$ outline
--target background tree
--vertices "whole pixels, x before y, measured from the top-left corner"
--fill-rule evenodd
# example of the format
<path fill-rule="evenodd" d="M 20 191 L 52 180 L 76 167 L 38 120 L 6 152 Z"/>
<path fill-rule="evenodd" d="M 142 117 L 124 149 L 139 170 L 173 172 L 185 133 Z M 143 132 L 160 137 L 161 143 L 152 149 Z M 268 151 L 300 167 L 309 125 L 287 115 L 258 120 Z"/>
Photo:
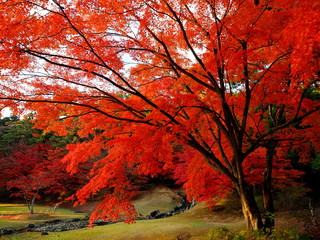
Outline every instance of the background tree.
<path fill-rule="evenodd" d="M 43 144 L 34 146 L 18 145 L 13 155 L 9 157 L 5 157 L 1 158 L 1 171 L 0 173 L 2 181 L 2 185 L 6 185 L 7 189 L 13 191 L 12 196 L 23 197 L 26 201 L 26 202 L 31 214 L 35 213 L 34 212 L 34 205 L 35 199 L 40 197 L 39 191 L 54 185 L 53 178 L 50 177 L 51 173 L 46 169 L 47 163 L 45 159 L 48 152 L 48 146 L 42 145 Z"/>
<path fill-rule="evenodd" d="M 31 145 L 39 143 L 44 140 L 40 138 L 41 134 L 41 130 L 32 129 L 33 124 L 28 119 L 21 120 L 16 116 L 11 116 L 4 118 L 1 119 L 0 148 L 0 152 L 3 154 L 9 154 L 10 150 L 14 147 L 18 145 Z"/>
<path fill-rule="evenodd" d="M 86 176 L 85 171 L 77 176 L 72 176 L 66 172 L 66 165 L 60 161 L 66 153 L 65 147 L 67 143 L 77 141 L 77 136 L 73 134 L 62 137 L 55 136 L 53 133 L 46 133 L 39 129 L 34 129 L 31 120 L 36 121 L 30 114 L 26 119 L 20 119 L 16 116 L 7 117 L 0 119 L 0 169 L 0 175 L 2 180 L 0 186 L 3 190 L 1 194 L 3 198 L 14 197 L 23 197 L 26 201 L 31 213 L 33 213 L 33 206 L 36 199 L 48 194 L 58 202 L 61 194 L 65 193 L 65 198 L 73 194 L 78 187 L 86 182 Z"/>
<path fill-rule="evenodd" d="M 296 131 L 294 125 L 310 126 L 305 131 L 304 139 L 319 138 L 312 129 L 318 127 L 319 99 L 307 99 L 306 92 L 311 88 L 318 88 L 319 76 L 319 1 L 268 0 L 262 1 L 243 0 L 151 1 L 73 1 L 55 0 L 51 2 L 14 0 L 1 3 L 1 17 L 0 33 L 1 45 L 2 91 L 1 96 L 3 107 L 11 106 L 18 112 L 26 108 L 37 112 L 37 127 L 64 135 L 77 126 L 79 136 L 89 140 L 68 146 L 69 153 L 64 159 L 69 165 L 69 171 L 76 174 L 78 165 L 101 154 L 102 150 L 108 149 L 108 156 L 95 162 L 91 175 L 91 181 L 76 194 L 80 202 L 103 189 L 111 189 L 91 218 L 118 219 L 121 211 L 127 212 L 129 221 L 136 214 L 130 202 L 131 177 L 157 176 L 165 171 L 181 171 L 178 175 L 184 183 L 190 198 L 209 199 L 216 193 L 225 194 L 232 186 L 240 197 L 243 213 L 249 228 L 256 229 L 274 224 L 263 221 L 254 196 L 249 167 L 260 159 L 250 157 L 260 153 L 261 146 L 267 149 L 267 155 L 263 155 L 264 163 L 267 168 L 265 176 L 266 196 L 270 196 L 270 185 L 276 150 L 286 142 L 297 141 L 301 131 Z M 184 152 L 177 161 L 174 149 L 178 145 L 182 145 Z M 201 183 L 195 183 L 193 179 L 202 179 Z"/>
<path fill-rule="evenodd" d="M 40 198 L 45 195 L 50 194 L 60 194 L 63 192 L 69 192 L 70 196 L 73 192 L 69 190 L 79 187 L 83 182 L 80 176 L 70 176 L 66 171 L 66 164 L 61 163 L 62 154 L 58 151 L 55 152 L 49 144 L 37 144 L 32 146 L 24 145 L 16 145 L 11 155 L 3 156 L 0 159 L 0 176 L 2 180 L 0 186 L 1 187 L 6 187 L 11 194 L 11 196 L 24 198 L 31 214 L 34 214 L 34 208 L 35 200 Z"/>

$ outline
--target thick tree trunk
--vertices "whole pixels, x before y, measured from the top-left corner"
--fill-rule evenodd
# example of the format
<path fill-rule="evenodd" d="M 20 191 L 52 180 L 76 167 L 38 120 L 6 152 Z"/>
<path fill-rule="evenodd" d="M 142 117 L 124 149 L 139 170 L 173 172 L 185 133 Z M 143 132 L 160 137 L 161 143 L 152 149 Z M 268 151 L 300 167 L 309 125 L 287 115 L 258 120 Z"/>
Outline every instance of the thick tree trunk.
<path fill-rule="evenodd" d="M 254 197 L 253 190 L 248 184 L 244 182 L 241 187 L 238 187 L 237 189 L 240 199 L 242 207 L 243 214 L 246 222 L 247 228 L 251 230 L 258 230 L 263 228 L 263 224 L 259 208 L 258 207 L 256 201 Z"/>
<path fill-rule="evenodd" d="M 265 221 L 264 225 L 265 229 L 269 229 L 270 230 L 274 228 L 275 224 L 275 211 L 273 199 L 272 186 L 272 170 L 273 160 L 275 153 L 275 146 L 276 145 L 272 144 L 267 146 L 266 161 L 266 166 L 265 171 L 263 177 L 262 191 L 263 203 L 266 214 L 265 215 Z"/>

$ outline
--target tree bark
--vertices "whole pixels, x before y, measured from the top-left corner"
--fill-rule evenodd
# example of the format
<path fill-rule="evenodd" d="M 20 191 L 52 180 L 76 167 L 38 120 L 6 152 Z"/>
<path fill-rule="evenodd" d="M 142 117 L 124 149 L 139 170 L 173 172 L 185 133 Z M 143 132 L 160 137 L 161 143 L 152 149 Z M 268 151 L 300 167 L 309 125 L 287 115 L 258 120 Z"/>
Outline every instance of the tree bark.
<path fill-rule="evenodd" d="M 34 214 L 34 203 L 37 195 L 39 191 L 39 189 L 37 189 L 36 192 L 33 197 L 31 201 L 30 203 L 29 201 L 29 209 L 31 214 Z"/>
<path fill-rule="evenodd" d="M 250 185 L 245 182 L 243 182 L 240 187 L 237 187 L 237 191 L 239 195 L 242 207 L 243 214 L 246 222 L 247 228 L 250 230 L 258 230 L 263 228 L 263 224 L 259 208 L 258 209 L 257 203 L 254 197 L 253 189 Z"/>
<path fill-rule="evenodd" d="M 262 190 L 262 195 L 264 208 L 266 213 L 265 216 L 265 221 L 264 225 L 265 229 L 269 229 L 270 230 L 274 228 L 275 224 L 275 211 L 273 199 L 272 186 L 272 172 L 273 160 L 275 153 L 275 144 L 270 144 L 265 148 L 267 149 L 266 158 L 266 162 L 265 169 L 263 177 Z"/>

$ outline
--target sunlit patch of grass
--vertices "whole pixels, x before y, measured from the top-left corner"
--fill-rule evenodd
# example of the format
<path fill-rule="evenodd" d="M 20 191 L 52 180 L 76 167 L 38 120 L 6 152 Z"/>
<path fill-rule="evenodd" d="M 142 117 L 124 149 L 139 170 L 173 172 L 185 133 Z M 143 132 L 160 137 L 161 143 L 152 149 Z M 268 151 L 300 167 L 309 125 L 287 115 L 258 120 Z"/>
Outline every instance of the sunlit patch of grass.
<path fill-rule="evenodd" d="M 36 214 L 30 214 L 28 209 L 26 205 L 22 204 L 0 204 L 0 229 L 11 228 L 21 228 L 26 227 L 30 224 L 37 224 L 45 221 L 57 219 L 65 220 L 77 218 L 84 218 L 87 216 L 82 213 L 76 213 L 70 210 L 59 208 L 54 211 L 52 207 L 48 206 L 35 206 L 34 210 Z"/>
<path fill-rule="evenodd" d="M 51 217 L 49 216 L 51 215 L 41 213 L 39 214 L 20 214 L 16 215 L 11 219 L 16 220 L 27 220 L 25 221 L 32 220 L 46 220 Z"/>
<path fill-rule="evenodd" d="M 25 213 L 29 212 L 29 211 L 25 204 L 0 204 L 0 215 L 5 214 L 12 214 Z"/>

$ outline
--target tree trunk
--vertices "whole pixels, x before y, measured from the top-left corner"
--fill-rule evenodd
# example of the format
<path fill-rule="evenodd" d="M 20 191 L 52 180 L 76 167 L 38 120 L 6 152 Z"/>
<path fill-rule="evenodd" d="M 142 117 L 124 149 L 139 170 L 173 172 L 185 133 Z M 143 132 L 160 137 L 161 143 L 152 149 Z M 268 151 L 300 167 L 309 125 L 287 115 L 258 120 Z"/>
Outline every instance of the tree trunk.
<path fill-rule="evenodd" d="M 247 228 L 250 230 L 258 230 L 262 228 L 263 228 L 263 224 L 259 208 L 258 208 L 253 192 L 253 188 L 249 186 L 246 182 L 243 182 L 241 186 L 237 188 L 237 189 L 240 199 L 242 207 L 243 214 L 246 222 Z"/>
<path fill-rule="evenodd" d="M 270 230 L 274 228 L 275 224 L 275 211 L 273 199 L 272 186 L 272 170 L 273 160 L 275 153 L 275 144 L 271 144 L 266 147 L 267 148 L 266 159 L 266 166 L 263 177 L 262 191 L 263 203 L 266 214 L 265 215 L 265 221 L 264 225 L 265 229 L 269 229 Z"/>
<path fill-rule="evenodd" d="M 30 212 L 31 212 L 31 205 L 30 201 L 26 200 L 26 204 Z"/>
<path fill-rule="evenodd" d="M 30 205 L 29 209 L 31 214 L 34 214 L 34 203 L 37 195 L 39 191 L 39 189 L 37 189 L 36 192 L 33 197 L 31 201 L 30 203 L 29 201 L 29 207 Z"/>
<path fill-rule="evenodd" d="M 34 214 L 34 207 L 32 201 L 30 204 L 30 213 L 33 214 Z"/>

